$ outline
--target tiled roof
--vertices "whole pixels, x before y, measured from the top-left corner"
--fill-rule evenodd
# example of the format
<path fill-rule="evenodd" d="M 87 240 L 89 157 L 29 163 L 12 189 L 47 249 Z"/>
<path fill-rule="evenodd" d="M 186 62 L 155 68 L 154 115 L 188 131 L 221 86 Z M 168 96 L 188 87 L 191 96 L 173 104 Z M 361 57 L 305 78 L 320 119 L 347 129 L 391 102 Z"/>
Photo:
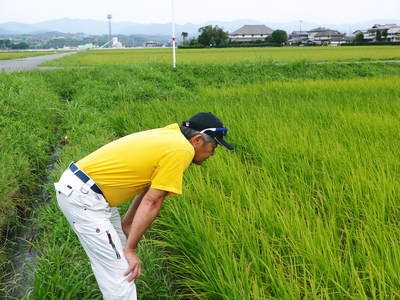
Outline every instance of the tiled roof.
<path fill-rule="evenodd" d="M 273 30 L 270 28 L 264 25 L 244 25 L 244 26 L 237 30 L 231 33 L 231 35 L 249 35 L 253 34 L 255 35 L 259 35 L 263 34 L 264 35 L 268 35 L 272 34 Z"/>
<path fill-rule="evenodd" d="M 388 28 L 398 27 L 398 25 L 394 24 L 376 24 L 370 29 L 390 29 Z"/>
<path fill-rule="evenodd" d="M 319 27 L 308 31 L 309 32 L 329 32 L 327 31 L 332 32 L 336 32 L 336 30 L 332 30 L 324 27 Z"/>
<path fill-rule="evenodd" d="M 293 30 L 292 35 L 308 35 L 308 32 L 306 31 L 294 31 Z"/>
<path fill-rule="evenodd" d="M 388 33 L 391 34 L 400 33 L 400 26 L 396 27 L 393 27 L 389 29 L 388 28 Z"/>
<path fill-rule="evenodd" d="M 335 36 L 340 35 L 342 34 L 337 34 L 336 31 L 324 31 L 322 32 L 317 32 L 319 33 L 315 34 L 315 37 L 330 36 Z"/>

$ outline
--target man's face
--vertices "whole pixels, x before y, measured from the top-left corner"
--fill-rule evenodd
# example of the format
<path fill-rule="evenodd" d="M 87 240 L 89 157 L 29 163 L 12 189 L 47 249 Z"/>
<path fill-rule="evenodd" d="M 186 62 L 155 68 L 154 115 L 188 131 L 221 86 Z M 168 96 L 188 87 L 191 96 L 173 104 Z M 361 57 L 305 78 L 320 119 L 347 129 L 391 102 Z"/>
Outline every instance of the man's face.
<path fill-rule="evenodd" d="M 216 147 L 217 147 L 217 143 L 214 141 L 212 141 L 206 144 L 203 137 L 202 136 L 200 140 L 197 144 L 193 144 L 193 146 L 195 150 L 195 154 L 192 162 L 196 164 L 200 165 L 211 156 L 213 155 Z"/>

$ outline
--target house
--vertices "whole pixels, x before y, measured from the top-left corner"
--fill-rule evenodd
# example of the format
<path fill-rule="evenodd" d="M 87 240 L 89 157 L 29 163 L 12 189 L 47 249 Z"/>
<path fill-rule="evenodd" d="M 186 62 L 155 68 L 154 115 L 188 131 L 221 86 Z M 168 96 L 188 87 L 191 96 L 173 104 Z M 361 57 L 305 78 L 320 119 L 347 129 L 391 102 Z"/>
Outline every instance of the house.
<path fill-rule="evenodd" d="M 229 37 L 232 42 L 249 42 L 259 40 L 265 40 L 268 36 L 272 35 L 273 30 L 270 28 L 264 25 L 244 25 L 244 26 L 233 32 L 229 34 Z"/>
<path fill-rule="evenodd" d="M 328 30 L 330 31 L 322 31 L 315 34 L 314 37 L 313 42 L 317 44 L 321 44 L 328 43 L 332 45 L 338 45 L 342 44 L 346 42 L 344 38 L 346 36 L 343 34 L 338 33 L 340 32 Z"/>
<path fill-rule="evenodd" d="M 308 41 L 308 32 L 306 31 L 294 31 L 290 34 L 288 42 L 290 44 L 298 44 L 303 43 Z"/>
<path fill-rule="evenodd" d="M 388 33 L 386 37 L 388 41 L 399 41 L 400 37 L 398 31 L 399 33 L 400 26 L 396 24 L 375 24 L 370 28 L 366 30 L 358 30 L 353 33 L 356 35 L 359 33 L 362 33 L 364 37 L 364 40 L 367 41 L 373 42 L 377 41 L 377 32 L 379 31 L 381 34 L 381 38 L 385 38 L 383 35 L 384 32 Z"/>
<path fill-rule="evenodd" d="M 326 40 L 325 37 L 328 37 L 332 35 L 339 34 L 341 33 L 337 31 L 323 27 L 319 27 L 308 31 L 308 37 L 311 41 L 315 41 L 314 40 L 317 35 L 317 40 Z"/>
<path fill-rule="evenodd" d="M 381 35 L 381 36 L 383 39 L 382 34 L 383 32 L 387 32 L 388 35 L 388 31 L 392 28 L 395 28 L 399 26 L 395 24 L 376 24 L 369 29 L 368 30 L 369 33 L 374 36 L 374 41 L 377 41 L 377 32 L 380 31 Z M 386 36 L 387 38 L 389 37 L 387 36 Z"/>
<path fill-rule="evenodd" d="M 290 44 L 313 43 L 318 45 L 327 44 L 334 45 L 334 46 L 346 43 L 345 35 L 340 33 L 339 31 L 334 30 L 323 27 L 319 27 L 313 29 L 309 31 L 293 31 L 288 41 Z"/>
<path fill-rule="evenodd" d="M 400 42 L 400 26 L 396 26 L 398 27 L 393 27 L 389 29 L 388 28 L 388 33 L 387 37 L 389 41 L 394 42 Z"/>
<path fill-rule="evenodd" d="M 365 41 L 374 41 L 375 39 L 375 34 L 370 33 L 368 30 L 357 30 L 353 32 L 354 36 L 357 36 L 357 34 L 362 33 Z"/>
<path fill-rule="evenodd" d="M 147 41 L 144 43 L 144 47 L 151 48 L 161 47 L 162 46 L 160 42 L 156 41 Z"/>

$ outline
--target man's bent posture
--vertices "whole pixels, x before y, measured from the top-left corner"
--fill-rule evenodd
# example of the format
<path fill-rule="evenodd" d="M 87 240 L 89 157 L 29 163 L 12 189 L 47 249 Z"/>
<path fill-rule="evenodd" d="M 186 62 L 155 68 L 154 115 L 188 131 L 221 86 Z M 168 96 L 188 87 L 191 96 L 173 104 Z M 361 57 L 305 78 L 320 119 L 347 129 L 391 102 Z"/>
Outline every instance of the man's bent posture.
<path fill-rule="evenodd" d="M 141 262 L 136 251 L 139 240 L 158 214 L 165 197 L 182 193 L 182 182 L 183 172 L 191 163 L 200 164 L 213 154 L 218 143 L 231 151 L 234 148 L 223 140 L 227 132 L 221 121 L 211 113 L 199 113 L 179 126 L 177 123 L 165 127 L 131 134 L 105 145 L 77 162 L 72 162 L 55 185 L 58 204 L 80 241 L 90 260 L 92 268 L 104 299 L 136 299 L 136 288 L 133 281 L 141 275 Z M 117 206 L 135 197 L 121 222 Z"/>

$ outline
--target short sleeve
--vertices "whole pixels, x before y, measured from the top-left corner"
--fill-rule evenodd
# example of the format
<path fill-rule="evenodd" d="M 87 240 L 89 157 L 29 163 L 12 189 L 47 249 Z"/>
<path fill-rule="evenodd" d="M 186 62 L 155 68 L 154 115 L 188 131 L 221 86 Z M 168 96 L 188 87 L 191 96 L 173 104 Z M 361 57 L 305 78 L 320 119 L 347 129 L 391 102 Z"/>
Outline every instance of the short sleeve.
<path fill-rule="evenodd" d="M 166 154 L 161 158 L 155 171 L 152 178 L 151 188 L 167 191 L 169 192 L 168 196 L 179 194 L 182 194 L 182 188 L 183 174 L 192 161 L 193 157 L 193 153 L 183 149 L 179 150 L 172 151 Z"/>

